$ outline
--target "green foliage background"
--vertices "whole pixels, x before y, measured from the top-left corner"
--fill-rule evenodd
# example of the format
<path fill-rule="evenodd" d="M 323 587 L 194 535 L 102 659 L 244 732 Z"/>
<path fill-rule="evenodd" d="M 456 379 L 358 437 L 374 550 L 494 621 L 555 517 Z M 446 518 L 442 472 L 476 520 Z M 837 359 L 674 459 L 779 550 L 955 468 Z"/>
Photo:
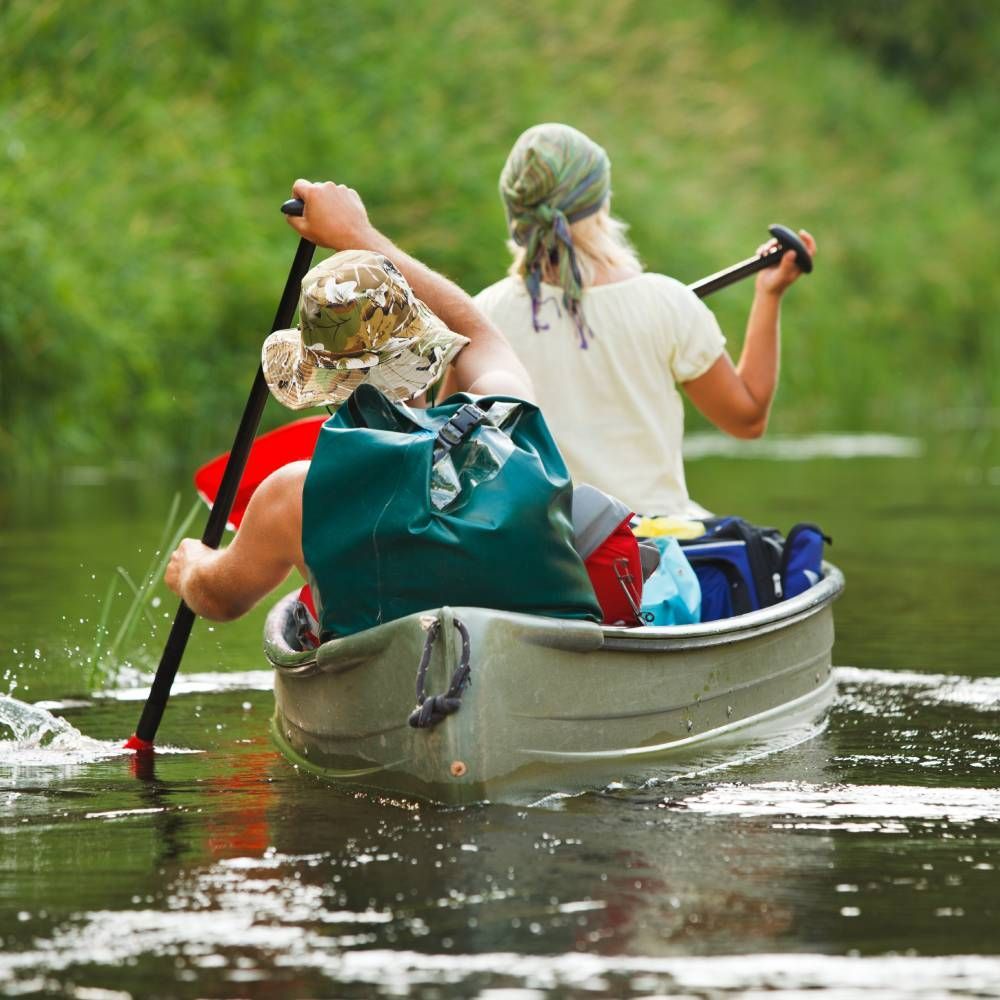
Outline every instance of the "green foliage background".
<path fill-rule="evenodd" d="M 508 263 L 496 179 L 509 146 L 525 126 L 563 119 L 604 143 L 614 163 L 614 211 L 626 220 L 648 266 L 690 281 L 752 253 L 772 220 L 809 227 L 821 242 L 817 271 L 790 294 L 785 311 L 784 369 L 772 430 L 918 430 L 927 423 L 994 421 L 998 400 L 998 207 L 997 76 L 1000 5 L 974 2 L 737 3 L 733 0 L 495 2 L 339 2 L 191 0 L 78 3 L 69 0 L 6 0 L 0 10 L 0 461 L 15 472 L 62 462 L 176 459 L 189 464 L 229 444 L 296 242 L 276 210 L 296 176 L 347 182 L 361 190 L 374 221 L 398 242 L 473 291 L 500 277 Z M 711 300 L 736 352 L 751 291 L 745 284 Z"/>

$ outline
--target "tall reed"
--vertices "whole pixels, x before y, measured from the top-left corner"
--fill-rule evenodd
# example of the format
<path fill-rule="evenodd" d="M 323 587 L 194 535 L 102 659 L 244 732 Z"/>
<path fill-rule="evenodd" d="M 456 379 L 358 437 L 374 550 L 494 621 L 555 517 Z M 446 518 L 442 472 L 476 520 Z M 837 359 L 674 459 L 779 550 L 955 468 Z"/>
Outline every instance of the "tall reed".
<path fill-rule="evenodd" d="M 202 504 L 200 500 L 196 500 L 186 514 L 179 518 L 181 494 L 175 493 L 161 535 L 149 565 L 138 586 L 124 567 L 118 565 L 111 577 L 103 602 L 90 656 L 91 666 L 87 681 L 88 691 L 115 686 L 121 669 L 125 662 L 122 657 L 123 651 L 129 649 L 140 620 L 146 621 L 150 636 L 155 636 L 157 625 L 150 611 L 154 599 L 153 591 L 162 578 L 171 555 L 179 542 L 187 533 Z M 130 594 L 130 600 L 118 619 L 112 635 L 112 610 L 117 598 L 123 596 L 120 587 L 123 583 Z"/>

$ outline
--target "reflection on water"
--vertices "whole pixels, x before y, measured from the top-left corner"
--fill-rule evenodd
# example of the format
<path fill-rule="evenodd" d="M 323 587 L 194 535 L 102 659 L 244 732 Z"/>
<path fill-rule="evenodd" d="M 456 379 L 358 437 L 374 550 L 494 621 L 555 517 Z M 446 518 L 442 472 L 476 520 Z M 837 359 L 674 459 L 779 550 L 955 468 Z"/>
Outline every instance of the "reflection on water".
<path fill-rule="evenodd" d="M 822 986 L 870 990 L 866 995 L 1000 995 L 1000 961 L 994 958 L 1000 836 L 996 718 L 974 678 L 911 678 L 850 668 L 837 671 L 839 695 L 825 733 L 779 754 L 731 759 L 725 772 L 552 800 L 548 806 L 444 809 L 347 793 L 295 772 L 260 735 L 271 700 L 264 690 L 209 689 L 209 677 L 198 677 L 170 709 L 184 742 L 206 753 L 92 761 L 67 773 L 58 747 L 48 747 L 57 780 L 28 782 L 8 761 L 11 740 L 0 744 L 0 778 L 8 790 L 3 821 L 2 893 L 19 908 L 1 920 L 0 988 L 10 992 L 41 981 L 110 985 L 144 996 L 152 983 L 172 982 L 175 995 L 389 995 L 434 985 L 441 995 L 467 996 L 501 988 L 620 997 L 683 990 L 697 996 Z M 124 731 L 133 713 L 131 702 L 97 700 L 68 714 L 84 729 Z M 965 737 L 966 753 L 954 760 L 946 786 L 929 762 L 941 753 L 935 715 L 943 710 Z M 876 719 L 875 740 L 859 736 Z"/>
<path fill-rule="evenodd" d="M 530 996 L 751 995 L 833 988 L 843 996 L 1000 996 L 998 941 L 1000 882 L 1000 626 L 994 609 L 1000 560 L 998 487 L 988 474 L 1000 461 L 959 439 L 926 445 L 922 457 L 692 462 L 689 473 L 694 494 L 709 506 L 786 528 L 796 520 L 815 520 L 836 538 L 832 556 L 845 571 L 849 589 L 836 607 L 838 695 L 826 727 L 776 754 L 774 744 L 720 748 L 683 774 L 655 775 L 647 785 L 550 798 L 536 807 L 484 806 L 450 810 L 345 792 L 297 771 L 276 752 L 266 736 L 273 701 L 259 651 L 262 609 L 252 621 L 211 631 L 199 622 L 163 726 L 162 738 L 182 753 L 123 754 L 162 637 L 151 630 L 128 655 L 137 668 L 114 691 L 86 691 L 86 651 L 110 566 L 149 563 L 136 539 L 155 540 L 169 497 L 142 484 L 88 485 L 9 502 L 0 535 L 0 676 L 19 685 L 0 705 L 0 992 L 9 995 L 135 996 Z"/>

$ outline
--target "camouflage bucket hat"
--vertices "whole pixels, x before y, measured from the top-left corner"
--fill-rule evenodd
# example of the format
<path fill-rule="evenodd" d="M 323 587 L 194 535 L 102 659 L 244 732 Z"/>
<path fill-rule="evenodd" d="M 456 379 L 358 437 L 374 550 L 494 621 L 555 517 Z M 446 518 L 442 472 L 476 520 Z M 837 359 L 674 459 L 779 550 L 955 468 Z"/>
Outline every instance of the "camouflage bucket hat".
<path fill-rule="evenodd" d="M 352 250 L 337 253 L 310 270 L 302 280 L 298 328 L 276 331 L 267 338 L 262 349 L 262 366 L 267 384 L 277 400 L 292 409 L 324 405 L 340 406 L 362 382 L 370 383 L 394 400 L 410 399 L 428 388 L 469 340 L 449 329 L 423 302 L 416 298 L 402 274 L 385 256 L 370 251 Z"/>

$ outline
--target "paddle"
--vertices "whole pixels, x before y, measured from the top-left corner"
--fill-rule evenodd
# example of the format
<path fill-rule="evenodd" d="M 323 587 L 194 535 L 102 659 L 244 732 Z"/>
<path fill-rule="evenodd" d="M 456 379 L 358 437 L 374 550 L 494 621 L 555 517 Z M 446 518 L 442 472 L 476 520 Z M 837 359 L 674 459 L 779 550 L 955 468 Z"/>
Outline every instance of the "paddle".
<path fill-rule="evenodd" d="M 290 462 L 311 458 L 321 426 L 327 415 L 304 418 L 266 433 L 254 443 L 228 519 L 229 526 L 234 530 L 239 526 L 250 498 L 256 489 L 270 473 Z M 688 286 L 698 297 L 702 298 L 766 268 L 777 266 L 786 251 L 796 251 L 798 264 L 805 273 L 811 272 L 813 264 L 807 248 L 793 231 L 781 225 L 771 225 L 768 230 L 780 245 L 767 253 L 752 257 Z M 199 495 L 211 506 L 219 492 L 223 472 L 228 460 L 228 453 L 216 457 L 197 470 L 194 479 Z M 293 215 L 301 215 L 303 203 L 296 198 L 283 203 L 282 212 Z"/>
<path fill-rule="evenodd" d="M 228 517 L 227 527 L 235 531 L 240 525 L 250 499 L 256 489 L 268 475 L 290 462 L 311 459 L 320 430 L 329 415 L 302 418 L 261 435 L 254 442 Z M 228 452 L 213 459 L 198 469 L 194 476 L 194 484 L 199 495 L 210 507 L 215 503 L 229 459 Z"/>
<path fill-rule="evenodd" d="M 216 549 L 222 538 L 254 440 L 269 392 L 262 370 L 259 366 L 224 470 L 202 539 L 205 545 Z M 195 619 L 195 613 L 182 601 L 179 606 L 135 732 L 124 744 L 126 748 L 142 751 L 152 750 L 155 736 L 160 722 Z M 302 237 L 299 242 L 273 322 L 271 332 L 290 327 L 297 307 L 301 283 L 311 264 L 315 245 Z"/>
<path fill-rule="evenodd" d="M 813 268 L 811 256 L 804 244 L 795 232 L 784 226 L 775 224 L 768 227 L 770 234 L 778 241 L 778 246 L 766 253 L 749 258 L 726 269 L 706 277 L 688 286 L 698 297 L 702 298 L 766 268 L 777 266 L 785 253 L 789 250 L 795 250 L 797 264 L 804 273 L 810 273 Z"/>

